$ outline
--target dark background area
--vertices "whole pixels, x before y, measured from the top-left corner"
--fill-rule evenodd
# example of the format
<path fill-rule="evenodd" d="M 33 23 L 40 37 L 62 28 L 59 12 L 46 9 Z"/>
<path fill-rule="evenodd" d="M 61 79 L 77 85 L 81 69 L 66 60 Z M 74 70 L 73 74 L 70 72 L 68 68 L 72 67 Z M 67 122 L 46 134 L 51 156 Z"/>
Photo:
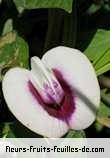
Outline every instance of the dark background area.
<path fill-rule="evenodd" d="M 62 30 L 64 22 L 64 17 L 66 16 L 71 17 L 72 12 L 70 15 L 64 11 L 60 9 L 41 9 L 25 10 L 20 14 L 16 8 L 16 7 L 12 0 L 3 0 L 3 1 L 0 6 L 0 34 L 2 34 L 2 32 L 4 25 L 8 18 L 9 19 L 13 19 L 13 26 L 14 30 L 16 30 L 18 34 L 24 38 L 27 42 L 29 46 L 29 52 L 30 57 L 35 55 L 40 57 L 43 55 L 44 51 L 58 45 L 62 45 L 63 40 L 62 33 L 61 29 Z M 88 45 L 97 29 L 101 28 L 105 29 L 110 30 L 110 10 L 104 6 L 109 5 L 109 1 L 105 0 L 77 0 L 76 5 L 76 11 L 77 21 L 76 28 L 77 26 L 76 33 L 76 39 L 74 44 L 73 47 L 77 48 L 83 51 Z M 10 122 L 15 121 L 15 117 L 10 113 L 5 102 L 3 98 L 2 89 L 0 83 L 0 116 L 1 128 L 3 122 Z M 105 127 L 99 132 L 95 131 L 94 123 L 90 128 L 86 129 L 87 138 L 88 137 L 110 137 L 110 129 L 109 129 Z M 52 14 L 54 19 L 54 25 L 53 23 L 54 29 L 51 31 L 53 32 L 52 37 L 50 37 L 48 42 L 49 44 L 50 45 L 46 44 L 45 45 L 48 32 L 49 23 L 49 19 L 48 17 L 50 10 Z M 91 13 L 88 12 L 88 10 L 92 4 L 96 4 L 94 5 L 100 6 L 100 9 L 95 12 Z M 59 24 L 58 22 L 58 14 L 60 18 L 61 18 Z M 56 17 L 54 16 L 54 12 L 57 16 Z M 58 25 L 59 31 L 57 28 Z"/>

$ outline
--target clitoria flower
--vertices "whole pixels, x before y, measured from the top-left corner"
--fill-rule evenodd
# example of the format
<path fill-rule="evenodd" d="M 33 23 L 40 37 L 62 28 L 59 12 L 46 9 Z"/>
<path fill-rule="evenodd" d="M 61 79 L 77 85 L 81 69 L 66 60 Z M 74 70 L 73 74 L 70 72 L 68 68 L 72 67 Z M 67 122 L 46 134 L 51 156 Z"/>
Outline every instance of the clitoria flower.
<path fill-rule="evenodd" d="M 95 119 L 97 110 L 99 108 L 100 96 L 100 91 L 96 75 L 92 65 L 85 55 L 78 50 L 60 46 L 62 47 L 57 47 L 50 50 L 45 54 L 41 60 L 37 57 L 31 57 L 31 70 L 26 69 L 17 67 L 9 70 L 5 75 L 3 81 L 3 89 L 4 97 L 10 110 L 20 122 L 33 131 L 44 136 L 49 137 L 61 137 L 71 129 L 78 130 L 84 129 L 88 127 L 92 124 Z"/>

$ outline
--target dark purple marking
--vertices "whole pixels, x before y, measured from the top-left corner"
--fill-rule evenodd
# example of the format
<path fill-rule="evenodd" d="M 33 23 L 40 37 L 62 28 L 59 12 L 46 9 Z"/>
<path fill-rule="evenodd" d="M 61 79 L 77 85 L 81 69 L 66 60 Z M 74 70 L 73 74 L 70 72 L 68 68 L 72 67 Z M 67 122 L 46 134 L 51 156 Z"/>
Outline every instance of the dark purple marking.
<path fill-rule="evenodd" d="M 75 110 L 75 99 L 73 95 L 73 92 L 68 84 L 64 79 L 63 76 L 59 70 L 55 69 L 53 69 L 53 72 L 59 82 L 61 86 L 64 91 L 65 94 L 61 102 L 60 101 L 60 105 L 54 104 L 48 104 L 44 102 L 44 101 L 37 90 L 33 85 L 31 81 L 28 82 L 29 89 L 31 93 L 34 97 L 39 103 L 48 113 L 50 115 L 56 118 L 64 121 L 68 123 L 68 122 Z"/>

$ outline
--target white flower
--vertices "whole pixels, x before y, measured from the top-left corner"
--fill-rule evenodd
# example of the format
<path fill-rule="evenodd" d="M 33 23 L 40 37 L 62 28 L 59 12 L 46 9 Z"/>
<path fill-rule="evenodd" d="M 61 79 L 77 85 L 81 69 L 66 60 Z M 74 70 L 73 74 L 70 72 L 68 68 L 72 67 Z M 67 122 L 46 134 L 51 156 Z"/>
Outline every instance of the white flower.
<path fill-rule="evenodd" d="M 78 130 L 87 128 L 92 124 L 95 119 L 97 110 L 99 106 L 100 100 L 100 91 L 96 75 L 92 65 L 85 55 L 78 50 L 70 48 L 64 47 L 57 47 L 52 49 L 45 54 L 41 60 L 37 57 L 31 57 L 31 71 L 21 68 L 13 68 L 8 71 L 5 76 L 3 80 L 3 91 L 5 99 L 9 108 L 19 121 L 27 127 L 33 131 L 42 135 L 49 137 L 61 137 L 70 129 Z"/>

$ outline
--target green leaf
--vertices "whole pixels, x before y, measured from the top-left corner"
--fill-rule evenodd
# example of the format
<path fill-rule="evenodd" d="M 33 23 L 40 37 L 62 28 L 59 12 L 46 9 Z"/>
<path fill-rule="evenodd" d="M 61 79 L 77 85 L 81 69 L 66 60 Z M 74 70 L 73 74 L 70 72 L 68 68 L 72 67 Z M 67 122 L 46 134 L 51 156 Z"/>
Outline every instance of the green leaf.
<path fill-rule="evenodd" d="M 5 122 L 4 127 L 2 131 L 2 137 L 7 138 L 42 138 L 42 136 L 35 133 L 31 131 L 20 123 L 19 121 L 14 121 L 16 122 L 6 123 Z"/>
<path fill-rule="evenodd" d="M 107 106 L 102 102 L 101 102 L 99 110 L 97 116 L 102 117 L 109 117 L 110 115 L 110 108 Z"/>
<path fill-rule="evenodd" d="M 110 109 L 110 93 L 107 92 L 107 89 L 103 89 L 102 91 L 101 89 L 101 99 L 105 105 L 107 105 Z M 104 77 L 104 79 L 105 79 L 105 78 Z"/>
<path fill-rule="evenodd" d="M 110 128 L 110 118 L 106 117 L 97 117 L 97 120 L 98 122 L 106 127 Z"/>
<path fill-rule="evenodd" d="M 96 71 L 97 76 L 103 74 L 103 73 L 108 71 L 109 69 L 110 71 L 110 31 L 104 30 L 98 30 L 94 36 L 88 47 L 86 48 L 85 53 L 89 59 L 93 62 L 93 65 Z"/>
<path fill-rule="evenodd" d="M 106 64 L 102 67 L 98 69 L 96 69 L 96 72 L 97 76 L 98 76 L 110 70 L 110 63 Z"/>
<path fill-rule="evenodd" d="M 11 125 L 11 123 L 5 123 L 4 126 L 2 133 L 3 136 L 1 137 L 6 138 L 16 138 L 13 132 L 10 127 Z"/>
<path fill-rule="evenodd" d="M 101 5 L 97 5 L 93 3 L 89 8 L 87 12 L 90 14 L 93 14 L 99 10 L 102 6 Z"/>
<path fill-rule="evenodd" d="M 84 131 L 82 130 L 78 131 L 70 130 L 66 136 L 65 138 L 86 138 L 86 135 Z"/>
<path fill-rule="evenodd" d="M 9 33 L 4 36 L 0 38 L 0 80 L 2 80 L 3 76 L 7 70 L 13 67 L 19 66 L 22 67 L 26 67 L 27 69 L 28 65 L 28 55 L 29 57 L 28 50 L 28 46 L 26 42 L 14 32 L 11 32 Z"/>
<path fill-rule="evenodd" d="M 95 34 L 92 39 L 92 40 L 87 48 L 86 47 L 85 53 L 92 62 L 93 60 L 93 63 L 96 63 L 99 58 L 110 48 L 110 31 L 106 31 L 106 30 L 99 29 Z"/>
<path fill-rule="evenodd" d="M 28 9 L 43 8 L 60 8 L 65 10 L 70 13 L 71 11 L 72 13 L 72 6 L 73 0 L 14 0 L 15 3 L 18 9 L 19 10 Z"/>
<path fill-rule="evenodd" d="M 97 114 L 97 117 L 107 117 L 105 118 L 110 117 L 110 107 L 109 107 L 101 101 L 99 110 Z M 97 121 L 96 120 L 95 126 L 96 130 L 100 132 L 103 128 L 103 125 Z"/>
<path fill-rule="evenodd" d="M 99 69 L 105 65 L 109 63 L 110 63 L 110 57 L 109 59 L 110 55 L 110 49 L 109 49 L 106 51 L 105 52 L 103 55 L 103 57 L 102 55 L 100 59 L 99 57 L 99 61 L 98 59 L 97 63 L 95 67 L 97 69 Z"/>
<path fill-rule="evenodd" d="M 9 19 L 5 22 L 4 27 L 2 32 L 2 36 L 12 31 L 13 29 L 13 20 L 11 19 Z"/>

